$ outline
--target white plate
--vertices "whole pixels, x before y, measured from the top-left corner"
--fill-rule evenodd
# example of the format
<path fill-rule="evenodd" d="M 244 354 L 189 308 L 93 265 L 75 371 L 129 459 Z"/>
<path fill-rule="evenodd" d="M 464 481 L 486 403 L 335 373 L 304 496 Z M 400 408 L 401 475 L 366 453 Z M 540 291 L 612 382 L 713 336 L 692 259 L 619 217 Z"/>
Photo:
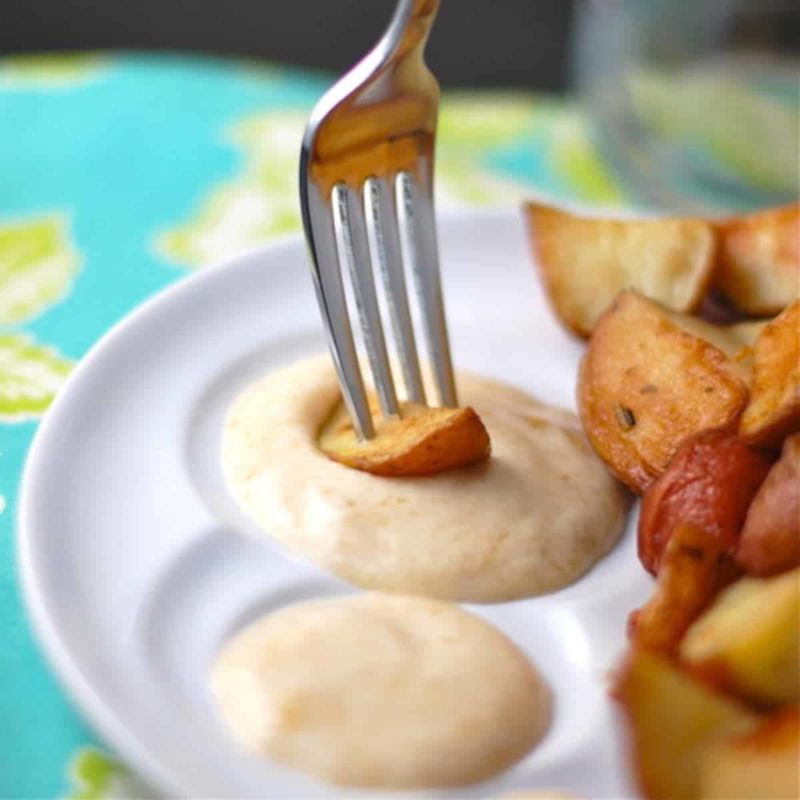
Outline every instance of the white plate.
<path fill-rule="evenodd" d="M 199 797 L 359 797 L 240 751 L 219 723 L 205 683 L 213 655 L 229 634 L 255 615 L 297 601 L 354 589 L 274 547 L 237 535 L 249 526 L 226 493 L 217 464 L 222 418 L 233 396 L 258 376 L 324 347 L 302 242 L 291 240 L 248 254 L 182 282 L 144 305 L 107 335 L 79 366 L 39 428 L 25 471 L 20 502 L 19 556 L 28 606 L 41 643 L 61 680 L 92 724 L 121 756 L 163 792 Z M 616 713 L 606 695 L 608 673 L 623 647 L 626 614 L 644 599 L 649 582 L 635 556 L 633 522 L 620 545 L 575 586 L 547 597 L 499 605 L 469 607 L 511 635 L 539 664 L 557 696 L 555 721 L 542 746 L 515 767 L 490 782 L 449 794 L 427 792 L 423 796 L 494 797 L 532 787 L 561 788 L 589 798 L 632 796 Z M 528 388 L 546 400 L 571 407 L 580 346 L 560 329 L 546 305 L 531 264 L 521 219 L 511 213 L 464 212 L 442 218 L 440 228 L 447 307 L 457 365 Z"/>

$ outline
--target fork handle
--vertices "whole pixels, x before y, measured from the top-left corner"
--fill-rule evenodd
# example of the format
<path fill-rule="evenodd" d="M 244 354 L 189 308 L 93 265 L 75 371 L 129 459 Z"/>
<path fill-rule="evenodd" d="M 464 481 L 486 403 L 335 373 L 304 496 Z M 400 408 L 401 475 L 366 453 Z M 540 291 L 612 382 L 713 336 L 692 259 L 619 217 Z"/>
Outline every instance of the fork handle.
<path fill-rule="evenodd" d="M 405 8 L 410 10 L 411 16 L 413 18 L 434 17 L 439 7 L 440 0 L 399 0 L 398 4 L 398 8 Z"/>
<path fill-rule="evenodd" d="M 391 40 L 390 50 L 393 55 L 399 55 L 417 47 L 424 48 L 426 42 L 440 5 L 440 0 L 399 0 L 387 33 Z"/>
<path fill-rule="evenodd" d="M 440 5 L 440 0 L 399 0 L 395 12 L 394 19 L 402 18 L 402 20 L 411 19 L 419 19 L 431 17 L 431 23 Z"/>

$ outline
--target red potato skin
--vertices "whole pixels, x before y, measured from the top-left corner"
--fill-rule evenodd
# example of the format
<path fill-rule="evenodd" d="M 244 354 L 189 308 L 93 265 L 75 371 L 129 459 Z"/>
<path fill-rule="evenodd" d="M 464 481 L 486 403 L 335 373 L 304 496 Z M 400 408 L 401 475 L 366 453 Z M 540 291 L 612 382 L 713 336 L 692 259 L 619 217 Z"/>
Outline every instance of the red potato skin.
<path fill-rule="evenodd" d="M 747 573 L 759 577 L 775 575 L 800 565 L 800 434 L 795 434 L 785 441 L 781 455 L 752 501 L 745 520 L 736 555 L 737 562 Z"/>
<path fill-rule="evenodd" d="M 751 501 L 769 472 L 773 460 L 770 456 L 749 447 L 730 431 L 712 430 L 697 434 L 682 445 L 663 474 L 653 483 L 643 497 L 638 528 L 638 549 L 641 562 L 648 571 L 656 576 L 668 540 L 677 526 L 682 524 L 701 529 L 721 546 L 722 551 L 733 556 Z"/>

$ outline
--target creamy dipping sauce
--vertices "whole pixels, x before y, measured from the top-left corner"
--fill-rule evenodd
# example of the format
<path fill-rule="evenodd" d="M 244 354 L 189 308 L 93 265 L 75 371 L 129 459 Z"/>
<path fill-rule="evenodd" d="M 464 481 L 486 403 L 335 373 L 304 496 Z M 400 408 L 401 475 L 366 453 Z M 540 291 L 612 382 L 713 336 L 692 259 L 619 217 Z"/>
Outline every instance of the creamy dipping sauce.
<path fill-rule="evenodd" d="M 328 356 L 303 361 L 271 374 L 245 391 L 235 402 L 226 421 L 222 447 L 223 471 L 232 494 L 262 530 L 295 552 L 359 586 L 461 601 L 498 602 L 550 592 L 574 582 L 612 547 L 622 532 L 629 496 L 592 451 L 573 414 L 540 403 L 523 392 L 497 382 L 463 374 L 458 376 L 460 402 L 477 410 L 492 439 L 492 457 L 486 462 L 421 478 L 387 478 L 370 475 L 331 461 L 316 446 L 317 431 L 340 397 L 337 380 Z"/>
<path fill-rule="evenodd" d="M 362 594 L 343 598 L 320 600 L 289 607 L 264 617 L 234 637 L 219 656 L 212 673 L 212 689 L 224 720 L 243 744 L 251 750 L 339 785 L 393 789 L 456 786 L 488 778 L 525 756 L 541 740 L 551 721 L 551 692 L 528 659 L 504 634 L 474 615 L 446 602 L 398 595 Z"/>

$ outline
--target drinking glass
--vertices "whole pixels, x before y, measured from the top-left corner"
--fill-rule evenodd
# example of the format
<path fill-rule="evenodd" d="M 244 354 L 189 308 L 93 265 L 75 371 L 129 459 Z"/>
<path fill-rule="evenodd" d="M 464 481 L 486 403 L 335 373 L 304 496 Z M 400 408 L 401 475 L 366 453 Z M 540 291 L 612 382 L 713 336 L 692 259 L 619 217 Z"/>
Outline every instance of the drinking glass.
<path fill-rule="evenodd" d="M 800 191 L 800 0 L 581 0 L 577 6 L 573 48 L 573 69 L 579 93 L 586 106 L 596 143 L 607 162 L 642 203 L 660 211 L 697 212 L 744 210 L 794 201 Z"/>

